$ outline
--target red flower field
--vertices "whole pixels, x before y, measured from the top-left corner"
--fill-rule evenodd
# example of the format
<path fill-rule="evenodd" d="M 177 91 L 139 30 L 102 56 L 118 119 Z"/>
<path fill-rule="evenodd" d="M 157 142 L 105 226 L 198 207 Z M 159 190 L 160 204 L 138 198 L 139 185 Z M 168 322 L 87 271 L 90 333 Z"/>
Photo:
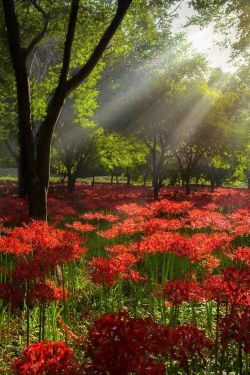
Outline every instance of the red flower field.
<path fill-rule="evenodd" d="M 249 190 L 219 188 L 213 194 L 204 189 L 194 192 L 187 198 L 179 188 L 162 188 L 160 201 L 152 201 L 150 188 L 100 185 L 92 187 L 78 184 L 74 195 L 66 194 L 62 186 L 54 185 L 49 200 L 49 222 L 29 221 L 26 201 L 3 191 L 0 200 L 0 221 L 1 225 L 0 248 L 0 313 L 1 355 L 0 368 L 2 373 L 25 374 L 92 374 L 105 375 L 148 374 L 152 375 L 169 374 L 248 374 L 250 359 L 250 196 Z"/>

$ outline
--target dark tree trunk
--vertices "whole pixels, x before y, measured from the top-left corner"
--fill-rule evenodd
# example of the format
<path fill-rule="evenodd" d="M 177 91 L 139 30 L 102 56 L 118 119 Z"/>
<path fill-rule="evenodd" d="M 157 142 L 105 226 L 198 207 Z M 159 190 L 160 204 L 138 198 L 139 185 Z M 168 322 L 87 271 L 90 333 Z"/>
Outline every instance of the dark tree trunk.
<path fill-rule="evenodd" d="M 214 178 L 211 178 L 210 183 L 210 191 L 213 192 L 214 192 L 215 186 L 215 182 Z"/>
<path fill-rule="evenodd" d="M 27 194 L 27 190 L 26 181 L 27 179 L 25 175 L 25 164 L 22 156 L 20 152 L 19 151 L 19 156 L 18 154 L 13 148 L 8 140 L 6 140 L 5 143 L 10 153 L 15 160 L 17 165 L 18 185 L 18 194 L 19 198 L 25 198 Z"/>
<path fill-rule="evenodd" d="M 27 190 L 26 181 L 27 179 L 25 175 L 25 166 L 21 162 L 20 158 L 17 162 L 18 181 L 18 194 L 19 198 L 25 198 L 27 194 Z"/>
<path fill-rule="evenodd" d="M 160 190 L 163 186 L 163 184 L 164 178 L 160 178 L 159 181 L 159 188 Z"/>
<path fill-rule="evenodd" d="M 111 176 L 111 180 L 110 181 L 111 185 L 113 185 L 113 180 L 114 176 L 112 172 Z"/>
<path fill-rule="evenodd" d="M 67 179 L 67 189 L 69 193 L 73 193 L 75 191 L 76 177 L 75 173 L 68 172 Z"/>
<path fill-rule="evenodd" d="M 119 179 L 117 175 L 115 176 L 116 180 L 116 184 L 119 185 Z"/>
<path fill-rule="evenodd" d="M 129 187 L 131 184 L 131 174 L 129 173 L 127 173 L 127 181 L 126 185 Z"/>
<path fill-rule="evenodd" d="M 191 192 L 190 179 L 189 175 L 187 178 L 186 176 L 185 183 L 185 191 L 186 195 L 189 195 Z"/>
<path fill-rule="evenodd" d="M 157 179 L 153 180 L 153 194 L 154 200 L 158 200 L 159 198 L 160 187 L 159 186 L 159 181 L 160 180 Z"/>
<path fill-rule="evenodd" d="M 94 186 L 95 182 L 95 176 L 92 177 L 91 186 Z"/>
<path fill-rule="evenodd" d="M 248 180 L 248 189 L 250 189 L 250 175 L 247 180 Z"/>

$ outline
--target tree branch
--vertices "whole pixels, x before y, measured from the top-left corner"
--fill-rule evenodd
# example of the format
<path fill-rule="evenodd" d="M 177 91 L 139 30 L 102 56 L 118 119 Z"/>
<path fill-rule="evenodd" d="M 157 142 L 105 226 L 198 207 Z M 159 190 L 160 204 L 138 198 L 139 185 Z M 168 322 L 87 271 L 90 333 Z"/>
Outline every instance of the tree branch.
<path fill-rule="evenodd" d="M 71 9 L 70 13 L 68 26 L 65 43 L 64 47 L 63 64 L 59 80 L 59 86 L 64 84 L 66 82 L 69 70 L 70 64 L 71 51 L 74 38 L 75 31 L 77 19 L 79 8 L 79 0 L 72 0 L 71 5 Z"/>
<path fill-rule="evenodd" d="M 73 90 L 77 88 L 82 82 L 84 82 L 89 75 L 95 67 L 98 62 L 102 56 L 105 50 L 121 23 L 126 14 L 127 11 L 133 0 L 119 0 L 117 10 L 115 15 L 113 19 L 108 27 L 104 33 L 98 44 L 89 58 L 85 65 L 73 76 L 67 81 L 66 88 L 66 95 L 70 94 Z"/>
<path fill-rule="evenodd" d="M 26 49 L 26 57 L 28 57 L 35 47 L 42 39 L 46 33 L 47 31 L 50 19 L 50 15 L 43 10 L 36 1 L 37 0 L 31 0 L 31 2 L 38 11 L 40 13 L 41 13 L 44 19 L 44 25 L 42 31 L 36 35 L 29 45 Z"/>

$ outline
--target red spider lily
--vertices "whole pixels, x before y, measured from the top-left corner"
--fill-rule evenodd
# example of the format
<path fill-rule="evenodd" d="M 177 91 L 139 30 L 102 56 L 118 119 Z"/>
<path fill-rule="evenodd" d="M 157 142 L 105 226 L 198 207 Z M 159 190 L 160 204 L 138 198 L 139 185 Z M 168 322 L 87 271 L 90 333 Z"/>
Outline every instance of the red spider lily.
<path fill-rule="evenodd" d="M 236 262 L 242 263 L 250 267 L 250 247 L 238 247 L 231 256 L 232 259 Z"/>
<path fill-rule="evenodd" d="M 164 288 L 163 292 L 163 296 L 168 299 L 166 300 L 174 305 L 182 304 L 184 302 L 191 302 L 200 301 L 204 299 L 204 291 L 202 287 L 199 283 L 195 281 L 183 280 L 172 280 L 168 281 Z"/>
<path fill-rule="evenodd" d="M 42 341 L 35 344 L 29 345 L 23 352 L 24 359 L 16 359 L 13 364 L 13 373 L 16 375 L 54 375 L 58 374 L 71 375 L 76 375 L 77 369 L 72 358 L 73 350 L 69 349 L 66 344 L 59 341 L 53 343 L 51 342 Z"/>
<path fill-rule="evenodd" d="M 246 308 L 243 312 L 239 312 L 235 309 L 230 313 L 221 318 L 219 324 L 221 340 L 223 347 L 227 347 L 230 341 L 235 341 L 240 344 L 245 352 L 250 353 L 250 309 Z"/>
<path fill-rule="evenodd" d="M 131 372 L 137 374 L 164 374 L 164 365 L 157 362 L 156 356 L 164 351 L 168 341 L 168 329 L 164 326 L 153 322 L 150 318 L 146 319 L 136 319 L 129 317 L 128 312 L 121 312 L 116 314 L 108 313 L 95 320 L 93 326 L 89 329 L 88 336 L 87 353 L 92 361 L 92 368 L 99 374 L 106 374 L 107 372 L 111 375 L 126 375 Z"/>
<path fill-rule="evenodd" d="M 41 282 L 40 284 L 35 285 L 29 290 L 28 297 L 28 301 L 31 306 L 33 306 L 39 303 L 47 304 L 52 302 L 55 301 L 62 301 L 68 298 L 69 297 L 69 293 L 67 289 L 60 287 L 56 286 L 54 282 L 50 280 L 46 280 L 45 282 Z"/>
<path fill-rule="evenodd" d="M 24 299 L 24 295 L 23 291 L 19 289 L 10 283 L 8 282 L 0 282 L 0 299 L 4 300 L 6 303 L 10 303 L 10 304 L 12 308 L 16 308 L 22 305 Z"/>
<path fill-rule="evenodd" d="M 128 279 L 137 282 L 145 280 L 145 277 L 141 275 L 138 271 L 131 269 L 131 266 L 138 261 L 132 254 L 127 253 L 123 253 L 112 257 L 111 259 L 103 258 L 104 257 L 93 258 L 89 263 L 89 265 L 92 269 L 91 274 L 92 279 L 95 284 L 105 284 L 111 286 L 116 284 L 122 279 Z"/>
<path fill-rule="evenodd" d="M 166 199 L 162 199 L 162 200 L 155 202 L 151 203 L 149 206 L 152 211 L 153 209 L 154 214 L 156 215 L 160 213 L 165 213 L 169 215 L 179 215 L 185 213 L 192 208 L 193 204 L 192 203 L 188 201 L 184 201 L 180 202 L 172 201 Z"/>
<path fill-rule="evenodd" d="M 222 303 L 230 303 L 234 305 L 245 306 L 250 306 L 250 291 L 249 287 L 250 283 L 250 273 L 249 269 L 238 269 L 233 266 L 229 266 L 223 270 L 223 275 L 214 275 L 207 278 L 204 285 L 207 299 L 215 300 Z"/>
<path fill-rule="evenodd" d="M 231 227 L 228 216 L 218 212 L 209 212 L 206 210 L 192 209 L 194 210 L 189 211 L 188 215 L 190 222 L 190 226 L 192 229 L 207 228 L 211 228 L 217 230 L 228 231 L 232 228 Z"/>
<path fill-rule="evenodd" d="M 111 214 L 107 214 L 100 212 L 95 212 L 93 213 L 89 212 L 80 216 L 80 218 L 88 220 L 104 220 L 110 222 L 114 222 L 119 220 L 119 217 L 115 215 Z"/>
<path fill-rule="evenodd" d="M 43 269 L 42 266 L 39 261 L 35 258 L 31 258 L 31 259 L 18 262 L 15 267 L 12 273 L 12 276 L 14 280 L 20 281 L 22 282 L 26 280 L 34 280 L 43 278 L 47 270 L 48 269 Z"/>
<path fill-rule="evenodd" d="M 140 206 L 135 203 L 127 203 L 129 204 L 125 204 L 118 206 L 116 206 L 116 210 L 120 212 L 129 216 L 135 216 L 133 217 L 139 216 L 143 217 L 145 216 L 147 217 L 152 216 L 152 210 L 149 208 Z"/>
<path fill-rule="evenodd" d="M 228 295 L 226 287 L 226 284 L 224 283 L 224 279 L 223 275 L 214 275 L 207 277 L 204 284 L 205 294 L 207 300 L 214 300 L 219 302 L 226 303 L 228 300 L 227 295 Z"/>
<path fill-rule="evenodd" d="M 162 230 L 178 230 L 186 226 L 186 220 L 182 219 L 175 219 L 167 220 L 163 218 L 151 218 L 144 224 L 143 229 L 146 234 L 151 234 L 157 231 Z"/>
<path fill-rule="evenodd" d="M 139 242 L 133 245 L 133 250 L 139 253 L 148 253 L 155 254 L 161 252 L 171 252 L 176 253 L 180 256 L 183 252 L 186 256 L 188 252 L 187 242 L 186 239 L 178 233 L 166 232 L 160 231 L 152 234 L 152 235 L 145 237 Z M 131 247 L 132 249 L 132 244 Z"/>
<path fill-rule="evenodd" d="M 211 341 L 206 337 L 204 332 L 195 326 L 191 325 L 186 325 L 182 326 L 177 326 L 171 329 L 169 333 L 168 340 L 168 350 L 171 357 L 178 362 L 179 366 L 183 368 L 187 368 L 191 363 L 199 361 L 202 367 L 205 365 L 205 356 L 207 356 L 209 350 L 211 349 L 212 345 Z"/>
<path fill-rule="evenodd" d="M 246 306 L 250 306 L 250 268 L 244 269 L 237 268 L 234 266 L 229 266 L 223 270 L 223 274 L 224 278 L 229 301 L 233 304 Z"/>
<path fill-rule="evenodd" d="M 18 239 L 14 237 L 9 237 L 4 235 L 0 237 L 0 252 L 2 253 L 9 254 L 13 254 L 17 256 L 20 256 L 25 255 L 31 252 L 32 250 L 31 246 L 23 241 Z"/>
<path fill-rule="evenodd" d="M 105 249 L 108 253 L 113 254 L 120 254 L 127 253 L 131 250 L 131 246 L 130 245 L 118 244 L 116 245 L 115 245 L 111 247 L 105 247 Z"/>
<path fill-rule="evenodd" d="M 127 235 L 131 235 L 135 233 L 139 232 L 143 230 L 143 217 L 139 217 L 135 219 L 125 219 L 124 221 L 114 224 L 111 228 L 99 233 L 100 236 L 110 239 L 122 235 L 126 234 Z"/>
<path fill-rule="evenodd" d="M 80 232 L 88 232 L 92 231 L 96 229 L 93 225 L 89 224 L 84 224 L 79 221 L 75 221 L 71 224 L 66 224 L 66 228 L 67 227 L 71 229 L 73 229 Z"/>
<path fill-rule="evenodd" d="M 193 261 L 197 260 L 201 260 L 214 252 L 218 251 L 222 252 L 226 250 L 231 242 L 233 238 L 226 233 L 217 233 L 209 234 L 201 233 L 199 234 L 194 234 L 192 237 L 188 238 L 188 254 Z"/>
<path fill-rule="evenodd" d="M 220 259 L 213 257 L 206 257 L 208 258 L 204 259 L 204 263 L 203 264 L 206 269 L 208 273 L 212 273 L 215 269 L 219 267 L 221 262 Z"/>
<path fill-rule="evenodd" d="M 52 269 L 55 265 L 69 262 L 73 260 L 80 259 L 82 255 L 86 252 L 85 248 L 80 246 L 81 240 L 79 236 L 75 233 L 54 228 L 54 227 L 45 222 L 40 221 L 34 222 L 24 227 L 18 227 L 7 231 L 8 237 L 17 241 L 21 241 L 26 243 L 36 262 L 40 263 L 42 268 L 48 267 Z"/>

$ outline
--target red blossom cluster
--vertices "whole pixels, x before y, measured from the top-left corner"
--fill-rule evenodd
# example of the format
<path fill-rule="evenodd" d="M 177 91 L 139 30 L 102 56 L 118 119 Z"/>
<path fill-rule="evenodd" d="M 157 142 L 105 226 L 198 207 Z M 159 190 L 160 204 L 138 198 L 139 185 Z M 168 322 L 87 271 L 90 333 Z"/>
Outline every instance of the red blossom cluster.
<path fill-rule="evenodd" d="M 80 215 L 80 218 L 87 220 L 104 220 L 110 222 L 114 222 L 119 220 L 119 217 L 116 215 L 112 214 L 108 214 L 101 212 L 89 212 L 82 215 Z"/>
<path fill-rule="evenodd" d="M 228 314 L 221 318 L 219 323 L 221 342 L 223 347 L 227 347 L 231 341 L 235 341 L 242 346 L 243 350 L 247 353 L 250 353 L 250 309 L 246 307 L 243 311 L 239 311 L 234 309 Z"/>
<path fill-rule="evenodd" d="M 91 270 L 91 275 L 92 279 L 95 284 L 103 284 L 111 286 L 116 284 L 120 281 L 124 279 L 131 280 L 135 282 L 144 281 L 146 277 L 142 275 L 137 271 L 131 267 L 138 261 L 136 257 L 128 252 L 124 252 L 115 255 L 110 258 L 98 257 L 94 257 L 89 263 Z"/>
<path fill-rule="evenodd" d="M 162 200 L 151 203 L 150 206 L 151 210 L 153 210 L 155 216 L 156 215 L 162 213 L 166 214 L 167 215 L 178 215 L 183 214 L 187 212 L 191 209 L 193 205 L 191 202 L 183 200 L 184 201 L 179 202 L 171 200 L 163 199 Z"/>
<path fill-rule="evenodd" d="M 134 216 L 134 217 L 138 216 L 143 217 L 148 217 L 152 216 L 153 213 L 151 207 L 150 209 L 150 205 L 144 207 L 135 203 L 128 203 L 116 207 L 116 210 L 121 213 L 125 214 L 129 216 Z"/>
<path fill-rule="evenodd" d="M 231 257 L 234 261 L 238 263 L 239 262 L 244 264 L 249 267 L 250 267 L 250 247 L 243 246 L 245 247 L 240 247 L 235 250 L 231 256 Z"/>
<path fill-rule="evenodd" d="M 130 373 L 141 375 L 146 374 L 150 375 L 157 374 L 164 374 L 165 367 L 162 362 L 157 361 L 157 355 L 163 352 L 167 345 L 168 335 L 168 331 L 167 327 L 156 323 L 150 318 L 147 319 L 131 318 L 127 312 L 121 312 L 116 314 L 108 313 L 95 320 L 93 325 L 89 330 L 88 334 L 87 353 L 91 360 L 88 374 L 95 373 L 99 374 L 122 375 L 126 375 Z"/>
<path fill-rule="evenodd" d="M 120 222 L 116 223 L 110 228 L 102 232 L 99 232 L 99 235 L 106 238 L 110 239 L 123 235 L 131 235 L 135 233 L 143 231 L 143 225 L 144 221 L 142 217 L 133 218 L 133 219 L 129 218 L 124 220 Z"/>
<path fill-rule="evenodd" d="M 207 278 L 204 283 L 204 286 L 207 300 L 215 300 L 222 303 L 229 303 L 233 305 L 242 306 L 250 306 L 250 291 L 249 287 L 250 283 L 250 269 L 243 269 L 237 268 L 233 266 L 227 266 L 222 272 L 222 274 L 217 275 L 213 275 Z"/>
<path fill-rule="evenodd" d="M 161 252 L 170 252 L 178 256 L 187 256 L 193 261 L 201 260 L 209 256 L 216 251 L 225 251 L 231 242 L 232 241 L 232 237 L 225 233 L 217 233 L 209 234 L 201 233 L 188 237 L 182 235 L 178 233 L 158 231 L 144 238 L 133 246 L 136 252 L 147 254 L 148 253 L 154 254 Z"/>
<path fill-rule="evenodd" d="M 174 305 L 182 304 L 184 302 L 191 302 L 200 301 L 204 299 L 204 290 L 201 285 L 201 284 L 195 281 L 183 280 L 172 280 L 168 281 L 163 290 L 163 295 L 167 300 L 167 306 L 170 303 Z"/>
<path fill-rule="evenodd" d="M 205 332 L 192 325 L 185 325 L 183 326 L 177 326 L 171 329 L 169 333 L 168 341 L 169 351 L 172 358 L 178 361 L 179 366 L 185 369 L 197 360 L 201 362 L 201 366 L 204 366 L 206 362 L 205 359 L 209 351 L 212 347 L 212 342 L 205 336 Z"/>
<path fill-rule="evenodd" d="M 67 347 L 67 345 L 59 341 L 55 342 L 49 342 L 43 341 L 35 344 L 31 344 L 23 351 L 23 355 L 24 359 L 18 359 L 14 361 L 13 366 L 13 374 L 18 375 L 76 375 L 77 371 L 77 367 L 75 365 L 72 357 L 73 351 Z"/>
<path fill-rule="evenodd" d="M 13 258 L 13 265 L 11 273 L 6 273 L 6 277 L 10 279 L 8 282 L 0 285 L 1 289 L 0 298 L 9 303 L 14 307 L 20 306 L 21 302 L 25 295 L 25 285 L 28 280 L 29 286 L 26 294 L 27 302 L 32 306 L 38 302 L 47 303 L 62 300 L 69 296 L 67 291 L 55 285 L 52 281 L 48 279 L 55 271 L 58 266 L 81 258 L 86 251 L 81 245 L 81 238 L 76 234 L 71 232 L 58 229 L 45 222 L 39 221 L 35 221 L 22 227 L 16 227 L 12 229 L 6 229 L 0 239 L 0 252 L 4 254 L 10 254 Z"/>
<path fill-rule="evenodd" d="M 149 218 L 149 220 L 147 220 L 143 226 L 143 230 L 145 234 L 149 235 L 155 232 L 162 230 L 169 230 L 167 231 L 174 230 L 178 230 L 185 227 L 186 225 L 186 219 L 180 218 L 182 219 L 174 219 L 166 220 L 168 219 L 153 217 L 155 218 Z"/>
<path fill-rule="evenodd" d="M 67 289 L 63 287 L 59 287 L 51 280 L 45 280 L 47 281 L 41 282 L 31 287 L 29 291 L 28 292 L 28 296 L 27 300 L 30 305 L 33 306 L 40 303 L 45 304 L 47 304 L 54 301 L 62 301 L 68 298 L 69 294 Z"/>
<path fill-rule="evenodd" d="M 74 222 L 70 224 L 66 224 L 66 227 L 73 229 L 82 233 L 84 232 L 88 232 L 93 231 L 96 229 L 93 225 L 89 224 L 84 224 L 79 221 L 74 221 Z"/>
<path fill-rule="evenodd" d="M 204 357 L 211 348 L 212 344 L 206 337 L 203 331 L 194 326 L 181 326 L 175 327 L 169 330 L 165 325 L 158 324 L 150 318 L 143 319 L 139 318 L 131 318 L 127 312 L 121 312 L 119 313 L 108 313 L 95 320 L 93 326 L 89 329 L 88 336 L 87 353 L 91 359 L 89 367 L 92 371 L 85 373 L 91 373 L 118 375 L 116 374 L 126 375 L 130 373 L 142 375 L 143 374 L 155 375 L 164 374 L 164 360 L 159 362 L 159 358 L 171 358 L 177 361 L 179 365 L 184 368 L 193 362 L 199 360 L 202 366 L 204 363 Z"/>

